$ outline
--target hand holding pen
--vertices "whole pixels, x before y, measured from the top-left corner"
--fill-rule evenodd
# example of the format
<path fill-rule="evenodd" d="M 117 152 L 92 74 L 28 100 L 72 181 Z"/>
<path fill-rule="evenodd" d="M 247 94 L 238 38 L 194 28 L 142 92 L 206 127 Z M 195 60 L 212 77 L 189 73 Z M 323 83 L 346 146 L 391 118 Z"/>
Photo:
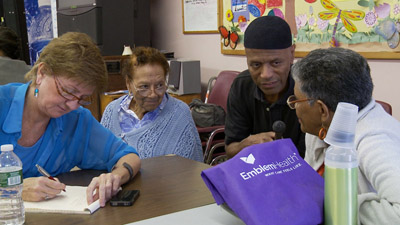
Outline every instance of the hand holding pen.
<path fill-rule="evenodd" d="M 50 179 L 51 180 L 59 182 L 60 181 L 58 181 L 52 176 L 43 168 L 39 165 L 37 163 L 36 166 L 39 172 L 40 173 L 44 176 Z M 65 189 L 62 190 L 65 192 Z"/>

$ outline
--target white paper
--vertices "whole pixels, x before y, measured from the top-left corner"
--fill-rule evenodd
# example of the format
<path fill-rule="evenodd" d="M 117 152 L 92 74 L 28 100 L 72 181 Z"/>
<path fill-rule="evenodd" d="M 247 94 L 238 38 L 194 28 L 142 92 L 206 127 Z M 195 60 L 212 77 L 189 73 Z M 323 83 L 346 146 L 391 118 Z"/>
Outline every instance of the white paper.
<path fill-rule="evenodd" d="M 28 202 L 24 201 L 25 212 L 45 213 L 46 212 L 54 213 L 77 214 L 91 214 L 96 211 L 100 207 L 99 200 L 95 201 L 89 207 L 86 199 L 86 191 L 87 187 L 79 186 L 70 186 L 66 185 L 66 192 L 62 192 L 54 198 L 39 202 Z"/>

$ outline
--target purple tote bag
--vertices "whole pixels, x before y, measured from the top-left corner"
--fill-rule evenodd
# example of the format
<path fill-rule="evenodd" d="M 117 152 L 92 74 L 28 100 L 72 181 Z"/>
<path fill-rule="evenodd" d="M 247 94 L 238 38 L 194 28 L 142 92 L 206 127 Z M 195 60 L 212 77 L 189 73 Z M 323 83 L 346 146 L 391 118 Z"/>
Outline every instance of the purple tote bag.
<path fill-rule="evenodd" d="M 253 145 L 244 149 L 231 159 L 214 167 L 204 170 L 201 175 L 204 181 L 211 192 L 218 205 L 225 203 L 248 225 L 305 225 L 322 224 L 323 218 L 324 180 L 319 174 L 300 157 L 296 148 L 291 139 L 282 139 L 276 141 Z"/>

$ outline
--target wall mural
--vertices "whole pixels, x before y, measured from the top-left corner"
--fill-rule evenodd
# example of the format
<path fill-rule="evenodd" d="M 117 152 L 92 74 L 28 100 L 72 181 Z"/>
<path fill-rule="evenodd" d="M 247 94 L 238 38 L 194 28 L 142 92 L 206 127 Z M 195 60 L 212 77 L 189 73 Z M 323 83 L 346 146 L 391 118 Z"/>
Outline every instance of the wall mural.
<path fill-rule="evenodd" d="M 293 34 L 293 39 L 296 46 L 296 57 L 301 57 L 306 55 L 310 50 L 318 48 L 337 47 L 341 47 L 353 49 L 368 58 L 400 58 L 399 34 L 400 30 L 400 0 L 279 0 L 221 0 L 220 7 L 220 24 L 219 31 L 221 35 L 221 52 L 224 54 L 244 54 L 243 39 L 244 32 L 248 24 L 257 17 L 267 15 L 271 15 L 278 16 L 285 19 L 290 26 Z"/>
<path fill-rule="evenodd" d="M 51 12 L 50 0 L 24 0 L 26 17 L 27 31 L 28 33 L 29 49 L 31 65 L 33 65 L 36 61 L 44 47 L 46 46 L 53 37 L 52 21 Z"/>

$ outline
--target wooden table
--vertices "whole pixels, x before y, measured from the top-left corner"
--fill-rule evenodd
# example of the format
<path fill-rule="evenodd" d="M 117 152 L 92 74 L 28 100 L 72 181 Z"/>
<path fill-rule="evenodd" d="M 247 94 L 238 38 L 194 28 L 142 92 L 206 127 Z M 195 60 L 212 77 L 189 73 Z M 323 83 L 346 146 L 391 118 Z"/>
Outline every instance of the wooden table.
<path fill-rule="evenodd" d="M 39 224 L 37 225 L 56 224 L 91 224 L 95 225 L 110 224 L 117 225 L 146 219 L 179 211 L 211 204 L 215 202 L 210 192 L 203 181 L 200 175 L 201 171 L 210 167 L 209 165 L 198 162 L 177 156 L 163 156 L 142 160 L 141 172 L 132 181 L 123 186 L 123 189 L 140 189 L 140 196 L 132 207 L 111 207 L 108 202 L 106 207 L 100 209 L 91 215 L 54 214 L 46 213 L 26 213 L 26 225 Z M 83 185 L 87 186 L 93 176 L 97 176 L 102 171 L 90 170 L 80 170 L 57 176 L 62 182 L 71 185 Z"/>

